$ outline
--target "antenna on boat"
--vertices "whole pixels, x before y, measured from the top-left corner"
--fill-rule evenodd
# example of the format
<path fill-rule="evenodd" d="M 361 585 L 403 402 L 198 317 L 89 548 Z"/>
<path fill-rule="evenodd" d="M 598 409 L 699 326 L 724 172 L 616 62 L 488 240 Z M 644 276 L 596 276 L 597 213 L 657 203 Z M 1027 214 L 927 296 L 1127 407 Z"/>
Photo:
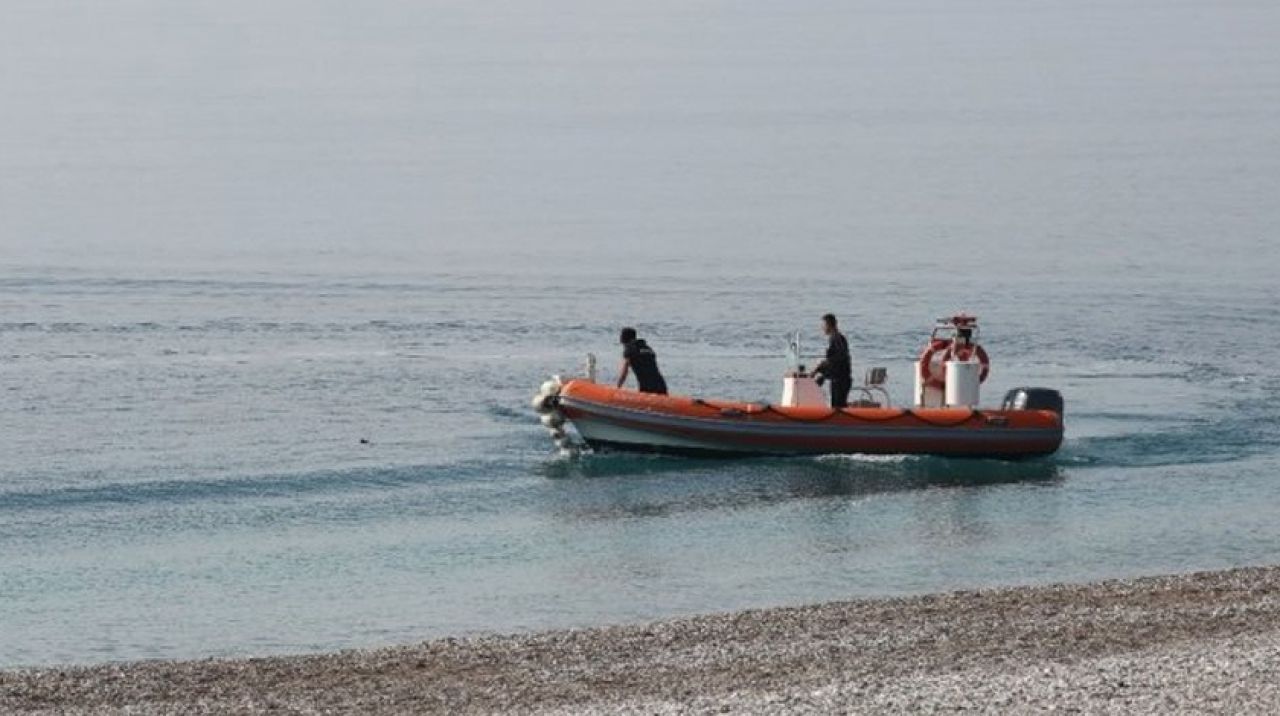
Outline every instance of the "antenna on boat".
<path fill-rule="evenodd" d="M 785 355 L 788 365 L 788 371 L 798 372 L 801 370 L 802 362 L 802 355 L 800 346 L 801 334 L 798 330 L 788 336 L 788 347 Z"/>

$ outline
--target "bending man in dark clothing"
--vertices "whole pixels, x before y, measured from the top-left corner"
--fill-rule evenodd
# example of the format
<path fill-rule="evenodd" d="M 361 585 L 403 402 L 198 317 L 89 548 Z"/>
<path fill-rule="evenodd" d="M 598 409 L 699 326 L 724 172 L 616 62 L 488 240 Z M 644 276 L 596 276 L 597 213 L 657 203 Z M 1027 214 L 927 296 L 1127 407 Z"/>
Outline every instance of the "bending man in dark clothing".
<path fill-rule="evenodd" d="M 830 395 L 832 408 L 843 408 L 847 406 L 849 393 L 852 385 L 851 360 L 847 340 L 839 330 L 836 317 L 830 313 L 822 316 L 822 331 L 830 338 L 825 357 L 814 370 L 814 375 L 827 378 L 831 382 Z"/>
<path fill-rule="evenodd" d="M 622 328 L 619 341 L 624 345 L 623 360 L 616 386 L 620 388 L 624 385 L 629 372 L 634 372 L 640 392 L 662 394 L 667 394 L 667 386 L 656 362 L 656 354 L 643 339 L 638 339 L 634 328 Z"/>

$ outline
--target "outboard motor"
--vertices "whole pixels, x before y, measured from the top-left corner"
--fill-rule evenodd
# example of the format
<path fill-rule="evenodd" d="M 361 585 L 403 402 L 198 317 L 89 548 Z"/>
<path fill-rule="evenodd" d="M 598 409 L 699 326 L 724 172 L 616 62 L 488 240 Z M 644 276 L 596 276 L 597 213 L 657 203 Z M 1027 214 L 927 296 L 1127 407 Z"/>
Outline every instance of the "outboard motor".
<path fill-rule="evenodd" d="M 1003 399 L 1002 410 L 1049 410 L 1057 413 L 1060 417 L 1064 415 L 1064 402 L 1062 394 L 1056 390 L 1046 388 L 1030 387 L 1020 387 L 1008 391 Z"/>

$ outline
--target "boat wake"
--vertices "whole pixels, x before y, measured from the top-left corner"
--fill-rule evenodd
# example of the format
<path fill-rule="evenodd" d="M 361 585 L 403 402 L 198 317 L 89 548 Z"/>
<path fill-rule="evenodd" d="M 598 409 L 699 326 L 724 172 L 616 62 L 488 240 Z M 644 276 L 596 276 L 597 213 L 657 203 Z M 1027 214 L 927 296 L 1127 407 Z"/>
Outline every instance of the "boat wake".
<path fill-rule="evenodd" d="M 897 464 L 909 462 L 917 462 L 928 458 L 917 455 L 904 455 L 842 454 L 818 455 L 811 459 L 820 462 L 866 464 Z"/>

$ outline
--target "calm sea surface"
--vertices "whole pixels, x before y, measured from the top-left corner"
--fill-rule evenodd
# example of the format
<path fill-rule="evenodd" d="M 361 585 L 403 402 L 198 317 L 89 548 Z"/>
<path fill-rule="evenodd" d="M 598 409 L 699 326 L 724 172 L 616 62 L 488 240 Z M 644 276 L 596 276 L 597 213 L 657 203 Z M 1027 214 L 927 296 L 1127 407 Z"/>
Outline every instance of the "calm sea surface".
<path fill-rule="evenodd" d="M 494 3 L 33 1 L 12 3 L 0 28 L 0 666 L 297 652 L 405 642 L 434 636 L 586 625 L 823 600 L 1280 562 L 1280 7 L 1271 2 L 602 2 Z M 980 315 L 994 365 L 987 400 L 1018 384 L 1057 386 L 1067 395 L 1067 442 L 1054 458 L 1027 463 L 848 457 L 715 461 L 611 455 L 558 456 L 527 405 L 536 384 L 595 351 L 612 374 L 617 327 L 635 323 L 656 349 L 673 390 L 707 396 L 776 399 L 786 331 L 802 328 L 817 351 L 816 318 L 830 309 L 844 319 L 858 366 L 888 365 L 895 399 L 908 399 L 911 360 L 935 317 L 962 309 Z"/>

